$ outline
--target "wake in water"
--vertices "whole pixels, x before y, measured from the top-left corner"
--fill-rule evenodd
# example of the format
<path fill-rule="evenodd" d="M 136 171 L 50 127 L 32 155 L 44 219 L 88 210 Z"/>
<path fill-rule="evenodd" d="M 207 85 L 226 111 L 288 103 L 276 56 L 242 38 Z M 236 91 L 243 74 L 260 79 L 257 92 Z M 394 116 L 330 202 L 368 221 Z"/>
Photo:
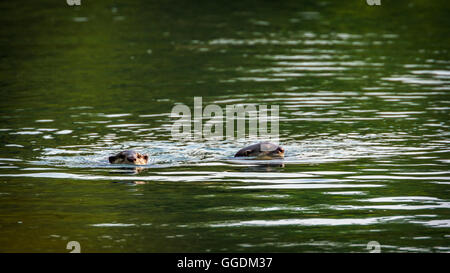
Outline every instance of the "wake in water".
<path fill-rule="evenodd" d="M 350 137 L 346 136 L 324 137 L 296 142 L 291 140 L 281 144 L 286 150 L 285 159 L 260 160 L 236 158 L 232 157 L 240 148 L 251 143 L 242 141 L 217 143 L 203 142 L 192 142 L 178 143 L 167 141 L 153 141 L 149 143 L 143 143 L 132 141 L 110 146 L 103 145 L 69 146 L 63 146 L 56 148 L 44 148 L 38 161 L 33 161 L 33 164 L 77 168 L 117 168 L 109 164 L 107 157 L 121 150 L 135 150 L 149 155 L 149 163 L 144 167 L 157 168 L 162 168 L 184 166 L 245 165 L 251 166 L 260 165 L 283 166 L 287 164 L 314 164 L 366 158 L 377 158 L 395 156 L 408 149 L 405 147 L 388 145 L 385 141 L 387 136 L 378 136 L 374 135 L 368 136 L 354 135 Z"/>

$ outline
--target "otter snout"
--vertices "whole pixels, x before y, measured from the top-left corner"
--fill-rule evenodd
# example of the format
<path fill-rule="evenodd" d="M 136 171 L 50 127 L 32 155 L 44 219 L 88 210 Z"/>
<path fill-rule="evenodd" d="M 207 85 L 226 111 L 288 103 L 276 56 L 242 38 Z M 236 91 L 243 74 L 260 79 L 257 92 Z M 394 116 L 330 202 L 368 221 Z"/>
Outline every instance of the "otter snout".
<path fill-rule="evenodd" d="M 278 156 L 280 157 L 284 157 L 285 150 L 281 147 L 278 147 L 276 151 L 275 151 Z"/>
<path fill-rule="evenodd" d="M 129 164 L 140 165 L 144 165 L 148 163 L 148 155 L 139 153 L 134 151 L 124 151 L 109 157 L 108 159 L 111 164 Z"/>

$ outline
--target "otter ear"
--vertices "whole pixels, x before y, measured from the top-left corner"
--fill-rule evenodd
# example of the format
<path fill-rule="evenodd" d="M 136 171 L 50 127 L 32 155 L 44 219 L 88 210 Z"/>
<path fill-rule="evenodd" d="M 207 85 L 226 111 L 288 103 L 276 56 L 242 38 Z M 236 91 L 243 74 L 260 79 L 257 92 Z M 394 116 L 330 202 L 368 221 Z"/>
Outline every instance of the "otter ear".
<path fill-rule="evenodd" d="M 143 155 L 143 158 L 146 160 L 148 160 L 149 156 L 148 158 L 148 155 Z"/>
<path fill-rule="evenodd" d="M 113 163 L 116 159 L 116 157 L 114 156 L 110 156 L 108 159 L 110 163 Z"/>

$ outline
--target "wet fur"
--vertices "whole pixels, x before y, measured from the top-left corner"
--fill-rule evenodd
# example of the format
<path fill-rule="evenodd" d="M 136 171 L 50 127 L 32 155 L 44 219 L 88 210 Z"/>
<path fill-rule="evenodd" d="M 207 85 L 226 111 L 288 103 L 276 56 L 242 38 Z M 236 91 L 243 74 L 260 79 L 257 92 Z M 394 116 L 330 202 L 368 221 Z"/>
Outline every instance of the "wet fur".
<path fill-rule="evenodd" d="M 284 150 L 282 147 L 269 142 L 263 142 L 255 144 L 243 148 L 236 153 L 234 157 L 255 157 L 259 159 L 285 158 L 284 157 Z"/>

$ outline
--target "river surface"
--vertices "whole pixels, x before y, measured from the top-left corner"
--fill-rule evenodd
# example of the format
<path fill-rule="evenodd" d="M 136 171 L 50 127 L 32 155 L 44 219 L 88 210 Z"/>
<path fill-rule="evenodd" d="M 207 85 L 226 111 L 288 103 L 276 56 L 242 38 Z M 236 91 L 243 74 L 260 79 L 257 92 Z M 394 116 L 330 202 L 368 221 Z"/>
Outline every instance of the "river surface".
<path fill-rule="evenodd" d="M 0 193 L 0 252 L 68 252 L 67 242 L 78 241 L 82 252 L 368 252 L 367 244 L 375 240 L 383 252 L 450 252 L 450 122 L 450 28 L 449 5 L 447 1 L 382 1 L 382 6 L 370 6 L 363 1 L 194 1 L 118 1 L 101 3 L 82 0 L 79 7 L 70 7 L 63 1 L 37 1 L 27 5 L 12 1 L 0 2 Z M 178 104 L 184 104 L 193 109 L 194 96 L 202 97 L 203 105 L 216 104 L 225 109 L 226 105 L 249 104 L 279 106 L 280 142 L 287 152 L 284 160 L 263 162 L 233 159 L 234 152 L 253 141 L 243 139 L 210 141 L 177 141 L 171 137 L 171 109 Z M 142 169 L 110 165 L 107 156 L 124 149 L 134 149 L 150 155 L 150 163 Z"/>

